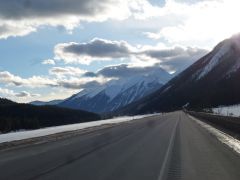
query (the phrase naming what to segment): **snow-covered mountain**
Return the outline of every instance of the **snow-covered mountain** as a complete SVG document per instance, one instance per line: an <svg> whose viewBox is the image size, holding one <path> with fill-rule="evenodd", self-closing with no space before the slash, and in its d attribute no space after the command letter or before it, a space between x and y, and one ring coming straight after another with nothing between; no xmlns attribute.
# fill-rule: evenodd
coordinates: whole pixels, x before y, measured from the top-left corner
<svg viewBox="0 0 240 180"><path fill-rule="evenodd" d="M126 79L113 80L106 84L106 85L91 89L85 89L69 98L58 105L62 106L77 109L88 110L86 111L101 113L113 111L117 109L135 101L157 90L165 84L171 78L170 74L163 70L159 68L142 76L133 76L126 80Z"/></svg>
<svg viewBox="0 0 240 180"><path fill-rule="evenodd" d="M236 35L228 39L227 39L218 44L211 52L199 60L166 84L159 90L137 102L123 108L119 113L124 114L129 114L133 113L135 114L159 111L171 111L179 109L186 105L191 108L199 108L216 107L220 105L226 105L239 104L240 102L240 35Z"/></svg>

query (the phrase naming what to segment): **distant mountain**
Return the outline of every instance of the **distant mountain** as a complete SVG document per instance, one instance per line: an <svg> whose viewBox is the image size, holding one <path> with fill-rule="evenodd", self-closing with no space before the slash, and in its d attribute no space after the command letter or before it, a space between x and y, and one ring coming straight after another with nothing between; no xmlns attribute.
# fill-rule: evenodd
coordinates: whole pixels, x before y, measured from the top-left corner
<svg viewBox="0 0 240 180"><path fill-rule="evenodd" d="M51 101L46 102L44 101L35 101L29 103L36 106L53 105L57 105L63 101L64 100L53 100Z"/></svg>
<svg viewBox="0 0 240 180"><path fill-rule="evenodd" d="M0 99L0 133L18 130L27 129L36 129L46 127L62 125L77 123L86 122L100 119L100 117L96 114L84 111L57 107L58 106L36 106L28 104L20 104L10 101L6 99Z"/></svg>
<svg viewBox="0 0 240 180"><path fill-rule="evenodd" d="M137 100L157 90L161 87L171 78L170 74L163 70L159 68L142 76L137 76L131 77L127 80L114 80L101 87L93 89L85 89L77 94L76 94L69 98L59 104L60 106L78 109L86 110L91 112L102 113L113 111Z"/></svg>
<svg viewBox="0 0 240 180"><path fill-rule="evenodd" d="M171 80L159 90L148 96L118 111L118 113L125 114L134 114L164 111L171 111L179 109L183 106L187 106L190 108L198 108L215 107L221 105L225 105L240 104L240 35L237 35L225 40L219 44L208 54L199 60L177 76Z"/></svg>

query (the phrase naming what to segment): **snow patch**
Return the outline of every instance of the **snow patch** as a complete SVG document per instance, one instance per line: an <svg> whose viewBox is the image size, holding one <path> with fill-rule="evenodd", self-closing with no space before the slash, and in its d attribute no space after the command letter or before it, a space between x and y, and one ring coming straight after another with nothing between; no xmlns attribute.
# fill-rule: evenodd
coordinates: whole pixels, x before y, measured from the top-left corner
<svg viewBox="0 0 240 180"><path fill-rule="evenodd" d="M64 132L73 131L84 129L92 127L95 127L103 125L112 124L118 124L118 123L130 121L140 119L146 117L152 116L158 114L149 114L147 115L131 116L119 117L111 119L97 121L82 123L67 125L52 127L35 130L26 131L14 132L0 135L0 143L15 141L22 140L39 137L55 134Z"/></svg>
<svg viewBox="0 0 240 180"><path fill-rule="evenodd" d="M236 105L228 106L216 107L218 108L212 108L213 113L226 116L234 116L239 117L240 115L240 104Z"/></svg>
<svg viewBox="0 0 240 180"><path fill-rule="evenodd" d="M216 53L210 60L208 64L204 67L200 74L199 73L198 80L199 80L209 73L212 69L218 65L221 60L222 57L230 50L231 46L230 47L230 42L226 42Z"/></svg>
<svg viewBox="0 0 240 180"><path fill-rule="evenodd" d="M228 146L236 152L240 154L240 141L217 129L197 119L196 118L189 115L188 116L198 124L209 131L212 134L217 137L218 141L219 139L220 141Z"/></svg>
<svg viewBox="0 0 240 180"><path fill-rule="evenodd" d="M105 87L103 86L101 86L97 88L89 88L89 89L87 88L81 91L72 98L71 99L71 100L81 98L79 97L85 96L89 98L92 98L98 94L102 91L103 91Z"/></svg>

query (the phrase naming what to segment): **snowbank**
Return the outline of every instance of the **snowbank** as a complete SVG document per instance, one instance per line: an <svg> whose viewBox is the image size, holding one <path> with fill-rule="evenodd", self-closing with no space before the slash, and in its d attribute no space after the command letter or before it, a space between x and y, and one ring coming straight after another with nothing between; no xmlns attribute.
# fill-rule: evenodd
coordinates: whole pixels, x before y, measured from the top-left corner
<svg viewBox="0 0 240 180"><path fill-rule="evenodd" d="M213 113L226 116L232 116L239 117L240 115L240 104L237 105L230 106L226 106L214 108L212 109Z"/></svg>
<svg viewBox="0 0 240 180"><path fill-rule="evenodd" d="M26 131L16 132L9 133L0 135L0 143L9 142L14 141L27 139L44 136L70 131L73 131L87 128L92 127L109 124L114 124L129 121L138 119L154 115L152 114L150 115L132 116L133 117L128 116L124 117L120 117L112 119L103 120L90 122L75 124L59 126L46 128L42 129Z"/></svg>

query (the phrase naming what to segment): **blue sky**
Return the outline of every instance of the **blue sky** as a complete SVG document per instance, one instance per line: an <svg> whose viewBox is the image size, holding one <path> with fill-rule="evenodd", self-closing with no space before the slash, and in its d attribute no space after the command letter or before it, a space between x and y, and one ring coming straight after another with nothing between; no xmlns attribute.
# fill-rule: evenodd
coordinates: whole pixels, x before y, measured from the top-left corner
<svg viewBox="0 0 240 180"><path fill-rule="evenodd" d="M108 70L114 66L117 72L121 65L125 65L126 71L135 73L135 69L149 67L163 69L170 73L179 72L205 54L220 41L238 32L240 27L235 20L240 14L237 8L240 4L232 0L206 0L202 1L194 0L128 0L124 1L116 0L90 1L76 0L54 0L50 1L44 0L40 1L34 0L2 0L0 4L0 96L20 102L27 102L38 99L42 100L63 99L94 83L93 88L98 85L103 85L114 78L121 77L107 77L98 72L103 69ZM94 72L94 77L85 76L89 72Z"/></svg>

